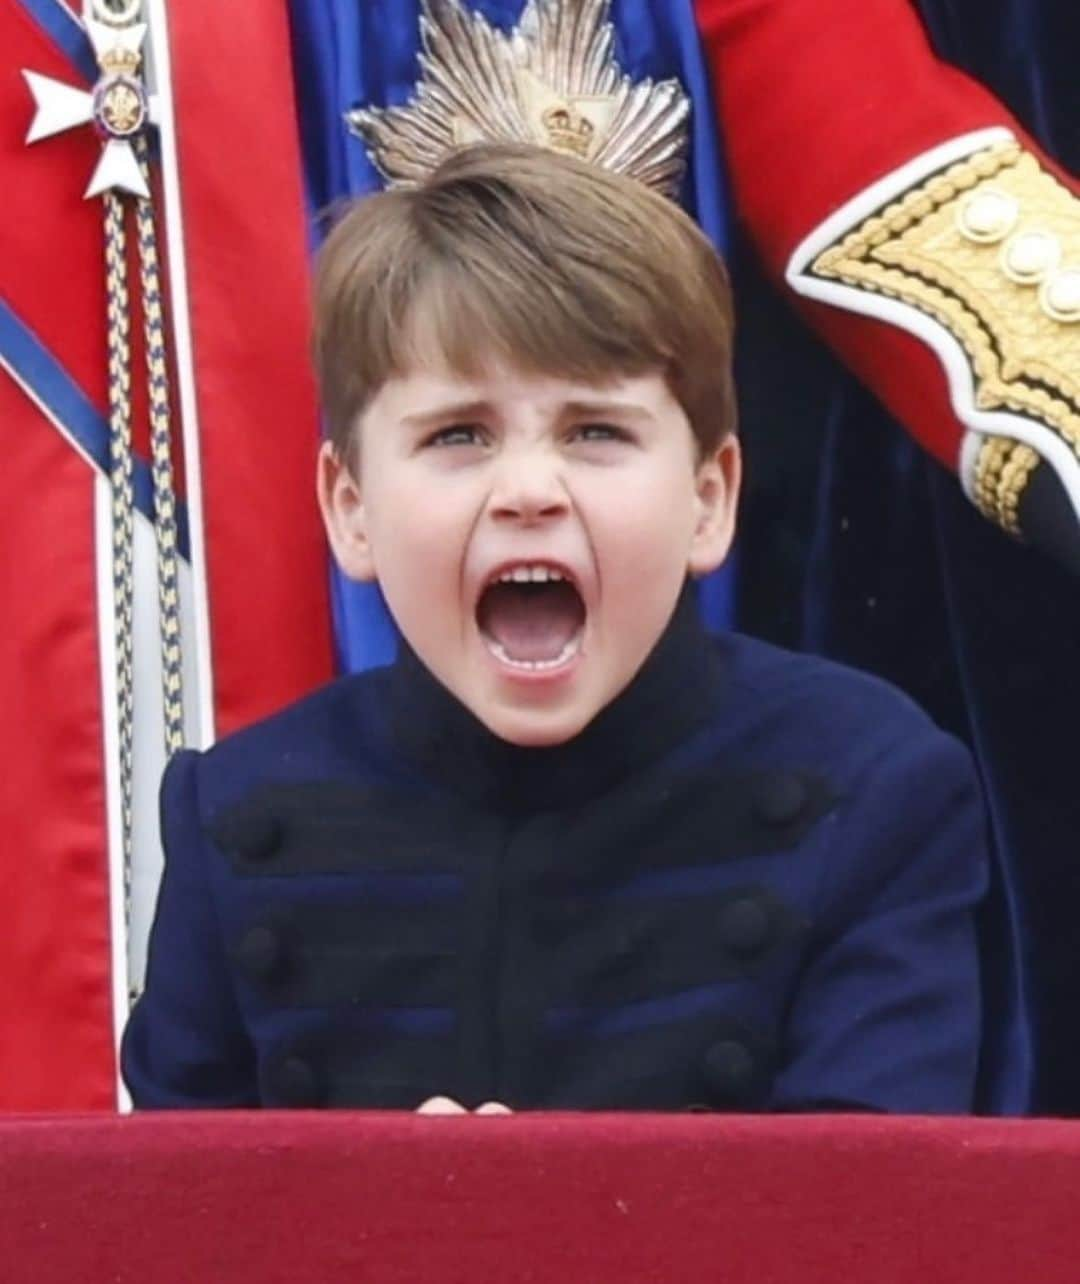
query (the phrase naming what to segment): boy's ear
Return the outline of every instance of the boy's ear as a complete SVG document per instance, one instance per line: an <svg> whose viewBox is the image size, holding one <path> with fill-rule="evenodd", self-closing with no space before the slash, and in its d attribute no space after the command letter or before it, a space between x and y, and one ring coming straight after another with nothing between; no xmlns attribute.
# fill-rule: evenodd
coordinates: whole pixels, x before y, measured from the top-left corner
<svg viewBox="0 0 1080 1284"><path fill-rule="evenodd" d="M365 581L375 579L374 564L367 529L366 514L360 484L350 468L330 442L324 442L318 455L316 485L318 502L333 555L344 574L351 579Z"/></svg>
<svg viewBox="0 0 1080 1284"><path fill-rule="evenodd" d="M741 451L737 438L731 434L699 464L696 474L697 521L691 542L688 569L693 576L702 576L718 568L727 556L733 539L742 472Z"/></svg>

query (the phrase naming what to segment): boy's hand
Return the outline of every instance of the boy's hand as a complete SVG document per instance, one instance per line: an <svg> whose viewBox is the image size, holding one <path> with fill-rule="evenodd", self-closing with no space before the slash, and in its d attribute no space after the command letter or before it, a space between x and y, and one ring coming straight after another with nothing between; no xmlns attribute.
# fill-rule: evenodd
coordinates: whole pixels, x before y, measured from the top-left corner
<svg viewBox="0 0 1080 1284"><path fill-rule="evenodd" d="M417 1113L437 1115L458 1114L468 1114L468 1110L458 1102L445 1096L434 1096L424 1101L417 1109ZM490 1101L482 1104L472 1113L479 1115L507 1115L513 1113L509 1107L500 1102Z"/></svg>

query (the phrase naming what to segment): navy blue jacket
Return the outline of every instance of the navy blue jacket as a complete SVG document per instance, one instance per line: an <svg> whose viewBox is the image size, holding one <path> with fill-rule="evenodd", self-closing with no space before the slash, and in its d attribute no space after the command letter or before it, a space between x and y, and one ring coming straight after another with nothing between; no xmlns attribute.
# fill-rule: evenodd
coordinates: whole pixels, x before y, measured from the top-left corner
<svg viewBox="0 0 1080 1284"><path fill-rule="evenodd" d="M981 1009L972 912L985 891L986 865L981 807L967 752L892 688L873 678L733 635L706 638L688 594L635 682L574 741L548 750L512 747L494 738L405 651L394 666L346 678L203 753L181 752L168 768L161 795L166 864L150 946L147 983L123 1039L123 1072L137 1107L278 1106L414 1107L442 1093L472 1105L495 1098L515 1108L742 1109L866 1108L908 1112L966 1112L972 1105Z"/></svg>

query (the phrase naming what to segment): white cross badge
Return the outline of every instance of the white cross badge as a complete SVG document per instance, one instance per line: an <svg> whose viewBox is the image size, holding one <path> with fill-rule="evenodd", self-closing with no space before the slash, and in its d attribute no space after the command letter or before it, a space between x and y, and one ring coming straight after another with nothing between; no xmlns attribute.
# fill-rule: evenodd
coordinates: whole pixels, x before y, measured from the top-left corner
<svg viewBox="0 0 1080 1284"><path fill-rule="evenodd" d="M37 108L26 140L28 144L91 122L105 144L85 193L86 199L110 190L126 191L147 199L150 193L131 143L157 118L156 96L148 95L139 72L147 26L137 20L143 0L126 0L113 8L104 0L83 0L83 23L102 74L89 92L26 69L23 73Z"/></svg>

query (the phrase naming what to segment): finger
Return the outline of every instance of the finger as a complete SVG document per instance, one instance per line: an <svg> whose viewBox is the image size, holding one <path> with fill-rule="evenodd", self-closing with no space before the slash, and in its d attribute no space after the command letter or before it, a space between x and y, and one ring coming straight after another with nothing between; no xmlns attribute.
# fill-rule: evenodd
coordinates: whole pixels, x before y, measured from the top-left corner
<svg viewBox="0 0 1080 1284"><path fill-rule="evenodd" d="M512 1109L500 1102L494 1101L488 1101L477 1107L474 1113L478 1115L509 1115L513 1113Z"/></svg>
<svg viewBox="0 0 1080 1284"><path fill-rule="evenodd" d="M467 1113L466 1109L459 1103L445 1096L434 1096L424 1101L417 1109L417 1113L433 1115L442 1115L463 1114Z"/></svg>

